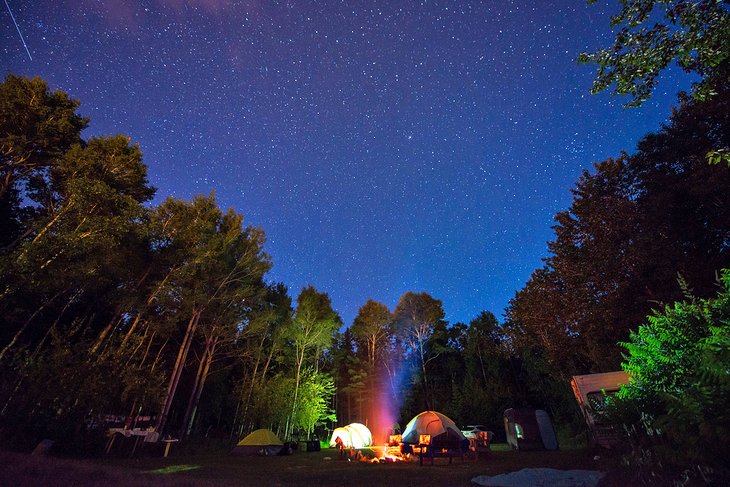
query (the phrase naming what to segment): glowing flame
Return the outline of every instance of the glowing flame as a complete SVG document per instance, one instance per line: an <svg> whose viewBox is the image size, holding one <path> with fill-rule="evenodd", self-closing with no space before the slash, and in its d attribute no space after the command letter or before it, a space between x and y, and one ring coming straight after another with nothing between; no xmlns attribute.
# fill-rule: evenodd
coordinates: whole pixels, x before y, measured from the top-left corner
<svg viewBox="0 0 730 487"><path fill-rule="evenodd" d="M367 463L380 464L402 462L408 460L401 454L400 445L395 446L387 445L381 446L374 446L369 449L372 452L373 456L365 455L361 456L360 460Z"/></svg>

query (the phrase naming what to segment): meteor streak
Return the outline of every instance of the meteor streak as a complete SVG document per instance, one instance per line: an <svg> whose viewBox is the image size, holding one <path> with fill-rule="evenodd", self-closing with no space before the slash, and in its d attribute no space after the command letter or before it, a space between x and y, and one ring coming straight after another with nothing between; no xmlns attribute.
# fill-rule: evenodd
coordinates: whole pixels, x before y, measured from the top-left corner
<svg viewBox="0 0 730 487"><path fill-rule="evenodd" d="M28 55L30 60L32 61L32 57L27 46L22 34L9 5L8 0L4 0L6 6L8 11L19 34L22 43Z"/></svg>

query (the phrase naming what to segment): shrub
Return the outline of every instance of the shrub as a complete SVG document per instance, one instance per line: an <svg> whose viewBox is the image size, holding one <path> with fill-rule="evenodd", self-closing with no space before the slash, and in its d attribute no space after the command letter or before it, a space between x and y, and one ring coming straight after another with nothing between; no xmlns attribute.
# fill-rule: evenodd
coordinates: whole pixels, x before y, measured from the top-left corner
<svg viewBox="0 0 730 487"><path fill-rule="evenodd" d="M608 419L624 432L628 449L627 462L642 468L644 481L666 483L723 482L730 478L730 390L730 270L724 270L721 279L722 290L714 299L690 299L667 306L663 312L656 312L636 331L631 333L629 342L620 344L628 350L622 368L632 375L632 380L609 400Z"/></svg>

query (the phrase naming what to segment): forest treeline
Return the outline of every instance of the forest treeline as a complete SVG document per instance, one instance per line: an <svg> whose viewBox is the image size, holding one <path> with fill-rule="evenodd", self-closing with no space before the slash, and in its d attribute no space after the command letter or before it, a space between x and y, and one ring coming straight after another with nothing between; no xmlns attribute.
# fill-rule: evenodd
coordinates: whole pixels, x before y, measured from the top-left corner
<svg viewBox="0 0 730 487"><path fill-rule="evenodd" d="M571 433L579 433L581 420L568 383L571 375L619 369L624 343L652 311L691 295L707 299L717 293L717 272L730 266L730 169L706 163L707 152L730 145L729 83L715 85L716 95L702 101L683 96L665 126L643 138L634 154L623 153L586 169L573 189L573 205L555 216L555 235L543 264L509 303L503 322L485 310L467 324L446 322L441 298L413 291L403 294L394 309L365 297L353 324L343 324L326 292L307 286L294 298L283 284L266 281L272 261L265 251L264 230L245 225L243 216L232 210L222 211L212 194L196 196L191 202L169 197L155 206L140 148L124 136L81 138L90 121L78 114L79 103L60 91L51 91L45 81L8 74L0 90L0 441L19 447L31 447L41 438L52 438L86 454L100 450L104 416L153 416L155 431L181 438L215 437L231 442L253 429L267 426L285 438L310 436L352 421L379 424L378 410L396 408L391 419L403 424L423 409L437 409L462 424L485 424L499 431L502 413L507 407L534 406L547 409L559 424L572 424Z"/></svg>
<svg viewBox="0 0 730 487"><path fill-rule="evenodd" d="M264 280L272 262L264 250L264 231L244 224L242 215L220 209L213 195L196 196L191 202L168 197L158 205L149 204L156 191L150 185L139 147L123 136L80 138L89 121L76 113L79 103L60 91L50 91L45 81L9 75L0 86L0 142L2 149L0 292L0 411L2 434L8 442L31 445L45 436L79 446L86 429L96 429L105 416L155 416L154 427L160 432L185 438L196 430L228 431L231 438L260 425L273 427L288 437L295 431L311 432L315 424L330 417L334 382L323 366L326 352L341 323L326 294L307 286L293 303L285 286Z"/></svg>

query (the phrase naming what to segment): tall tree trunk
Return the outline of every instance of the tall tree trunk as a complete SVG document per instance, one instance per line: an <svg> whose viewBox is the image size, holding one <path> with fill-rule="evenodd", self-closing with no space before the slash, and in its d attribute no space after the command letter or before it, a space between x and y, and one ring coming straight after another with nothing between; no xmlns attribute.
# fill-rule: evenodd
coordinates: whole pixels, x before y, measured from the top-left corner
<svg viewBox="0 0 730 487"><path fill-rule="evenodd" d="M129 355L129 357L124 366L125 369L129 365L132 360L136 355L136 354L139 350L144 344L145 340L144 339L145 337L143 336L133 351Z"/></svg>
<svg viewBox="0 0 730 487"><path fill-rule="evenodd" d="M377 353L377 335L371 335L368 340L368 356L371 366L375 367L376 357Z"/></svg>
<svg viewBox="0 0 730 487"><path fill-rule="evenodd" d="M210 344L213 339L210 337L206 337L204 345L204 349L199 361L199 364L191 391L182 424L180 428L180 438L187 434L187 425L191 415L195 396L200 383L204 368L210 348Z"/></svg>
<svg viewBox="0 0 730 487"><path fill-rule="evenodd" d="M489 382L488 382L486 373L483 359L480 346L477 346L477 354L479 358L482 374L484 381L484 385L485 387L489 385Z"/></svg>
<svg viewBox="0 0 730 487"><path fill-rule="evenodd" d="M16 332L12 339L0 352L0 362L6 354L15 344L21 335L25 331L36 316L56 299L61 295L68 291L68 288L57 293L40 306L25 322L21 328Z"/></svg>
<svg viewBox="0 0 730 487"><path fill-rule="evenodd" d="M301 351L297 351L297 365L295 377L295 387L293 399L291 412L287 421L285 431L287 439L293 431L293 423L295 415L297 404L298 396L298 392L300 384L301 373L301 369L304 359L304 347L302 347Z"/></svg>
<svg viewBox="0 0 730 487"><path fill-rule="evenodd" d="M176 268L173 266L148 297L145 302L145 307L149 307L162 289L169 277ZM124 346L135 330L141 319L142 312L141 310L136 313L135 319L126 334L120 346ZM149 268L143 276L138 284L139 287L149 274Z"/></svg>
<svg viewBox="0 0 730 487"><path fill-rule="evenodd" d="M141 369L146 361L147 358L155 337L156 335L156 331L153 331L151 335L150 336L147 347L146 346L145 352L140 362L139 367ZM144 336L146 336L148 332L148 329L147 329Z"/></svg>
<svg viewBox="0 0 730 487"><path fill-rule="evenodd" d="M186 436L190 435L195 419L197 410L204 386L208 376L217 344L219 339L216 337L211 340L205 361L205 366L202 373L201 379L196 391L194 400L187 424Z"/></svg>
<svg viewBox="0 0 730 487"><path fill-rule="evenodd" d="M95 344L91 350L92 354L96 352L111 331L115 330L123 318L123 310L127 308L129 301L117 306L117 310L112 318L100 334ZM149 265L138 281L136 282L135 289L139 289L151 272L151 267ZM142 314L138 312L134 322L130 330L126 335L120 347L124 345L137 325ZM150 302L148 298L147 302L148 306Z"/></svg>
<svg viewBox="0 0 730 487"><path fill-rule="evenodd" d="M352 413L351 400L352 392L348 390L347 395L347 411L348 423L352 422Z"/></svg>
<svg viewBox="0 0 730 487"><path fill-rule="evenodd" d="M141 315L142 315L141 311L138 311L132 324L127 332L124 337L120 345L121 349L131 337L133 333L138 325L141 319Z"/></svg>
<svg viewBox="0 0 730 487"><path fill-rule="evenodd" d="M79 292L72 294L70 298L67 301L64 307L58 315L53 323L46 331L40 342L39 342L34 351L30 357L31 362L40 352L40 351L53 330L56 329L61 319L67 310L71 305L73 301L80 293L80 290Z"/></svg>
<svg viewBox="0 0 730 487"><path fill-rule="evenodd" d="M74 297L72 296L59 314L54 322L47 330L43 337L25 363L27 364L32 363L40 352L44 344L52 332L57 326L61 318L70 305ZM10 403L11 403L15 395L19 389L26 376L25 374L25 370L21 370L19 374L19 378L13 390L8 397L0 413L0 417L4 416Z"/></svg>
<svg viewBox="0 0 730 487"><path fill-rule="evenodd" d="M398 397L395 380L395 372L394 368L391 368L391 365L388 359L384 360L384 363L388 377L388 379L390 386L390 390L392 395L392 399L394 402L398 400Z"/></svg>
<svg viewBox="0 0 730 487"><path fill-rule="evenodd" d="M424 397L425 403L427 410L431 410L431 405L429 399L426 370L425 356L423 348L423 342L419 337L418 347L419 345L419 351L421 362L422 380L422 384L424 393Z"/></svg>
<svg viewBox="0 0 730 487"><path fill-rule="evenodd" d="M236 405L236 411L234 414L234 419L233 423L229 437L229 442L231 442L234 436L237 424L236 425L236 421L238 417L238 412L240 407L241 401L238 401ZM242 425L242 420L241 423Z"/></svg>
<svg viewBox="0 0 730 487"><path fill-rule="evenodd" d="M262 370L260 383L263 384L263 383L268 372L268 370L274 354L277 348L275 344L272 340L272 344L268 355L267 360Z"/></svg>
<svg viewBox="0 0 730 487"><path fill-rule="evenodd" d="M72 207L75 203L72 197L71 197L66 205L62 208L58 212L39 232L33 239L31 242L31 246L34 244ZM21 251L21 255L25 255L30 247L29 248ZM20 242L18 238L11 246ZM22 238L30 234L27 231Z"/></svg>
<svg viewBox="0 0 730 487"><path fill-rule="evenodd" d="M100 333L96 341L89 352L94 355L99 349L103 343L106 338L113 329L116 328L121 321L122 320L121 313L117 312L113 316L108 323Z"/></svg>
<svg viewBox="0 0 730 487"><path fill-rule="evenodd" d="M158 351L154 361L153 360L152 366L149 373L154 372L154 371L157 365L160 361L160 358L169 341L168 337ZM142 365L141 363L140 368Z"/></svg>
<svg viewBox="0 0 730 487"><path fill-rule="evenodd" d="M257 374L259 366L261 361L261 357L263 350L266 338L266 332L262 336L256 356L256 358L251 376L251 382L250 386L244 405L244 410L241 416L241 423L243 423L247 420L248 414L248 410L250 406L254 388L257 381ZM263 383L265 377L262 377L261 383ZM237 413L239 408L237 407ZM273 343L272 346L273 349Z"/></svg>
<svg viewBox="0 0 730 487"><path fill-rule="evenodd" d="M202 311L194 308L186 332L184 339L180 346L176 362L171 375L169 384L163 404L163 408L154 430L161 435L164 431L168 415L179 381L189 350L190 345Z"/></svg>

